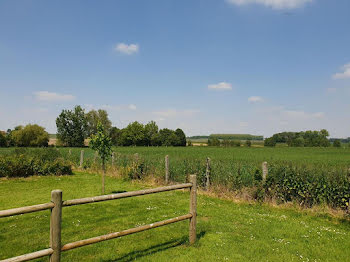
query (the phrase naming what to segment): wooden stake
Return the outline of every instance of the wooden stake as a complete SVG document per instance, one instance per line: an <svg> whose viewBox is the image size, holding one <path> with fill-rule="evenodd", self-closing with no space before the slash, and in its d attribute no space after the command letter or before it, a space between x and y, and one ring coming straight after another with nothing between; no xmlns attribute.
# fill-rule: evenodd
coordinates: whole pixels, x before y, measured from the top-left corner
<svg viewBox="0 0 350 262"><path fill-rule="evenodd" d="M263 162L262 165L262 173L263 181L267 181L266 180L268 173L268 166L267 162Z"/></svg>
<svg viewBox="0 0 350 262"><path fill-rule="evenodd" d="M165 183L168 184L169 180L169 157L167 154L165 157Z"/></svg>
<svg viewBox="0 0 350 262"><path fill-rule="evenodd" d="M50 256L50 262L60 262L61 254L61 231L62 209L62 191L60 190L55 190L51 192L51 201L56 205L51 209L50 226L50 246L53 250L53 252Z"/></svg>
<svg viewBox="0 0 350 262"><path fill-rule="evenodd" d="M210 163L210 159L211 158L207 157L206 164L206 190L209 190L210 184L210 174L211 168Z"/></svg>
<svg viewBox="0 0 350 262"><path fill-rule="evenodd" d="M114 168L115 156L115 152L112 152L112 165Z"/></svg>
<svg viewBox="0 0 350 262"><path fill-rule="evenodd" d="M84 150L81 150L80 159L80 166L78 167L82 168L83 167L84 155Z"/></svg>
<svg viewBox="0 0 350 262"><path fill-rule="evenodd" d="M192 186L190 190L190 214L193 216L190 218L189 233L189 240L190 244L194 244L196 240L196 226L197 206L197 199L196 194L197 188L196 175L190 175L190 183L192 183Z"/></svg>
<svg viewBox="0 0 350 262"><path fill-rule="evenodd" d="M98 152L96 151L95 150L94 156L94 160L93 161L95 165L96 161L96 160L98 156Z"/></svg>

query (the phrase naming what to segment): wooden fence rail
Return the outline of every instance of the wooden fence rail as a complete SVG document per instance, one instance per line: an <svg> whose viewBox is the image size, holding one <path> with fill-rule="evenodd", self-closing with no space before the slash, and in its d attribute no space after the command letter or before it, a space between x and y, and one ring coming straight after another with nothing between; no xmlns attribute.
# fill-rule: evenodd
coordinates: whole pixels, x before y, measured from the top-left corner
<svg viewBox="0 0 350 262"><path fill-rule="evenodd" d="M197 184L195 175L190 175L190 183L186 183L130 192L92 197L77 199L62 201L62 190L55 190L51 192L51 202L43 204L36 205L0 211L0 218L51 209L50 224L50 248L2 260L0 262L14 262L27 261L46 256L50 256L50 262L59 262L61 259L61 252L91 244L136 233L177 222L185 220L190 220L189 231L189 241L192 245L196 240L196 220L197 210L196 190ZM91 238L69 243L62 245L61 240L62 208L70 206L113 200L150 194L157 193L186 188L190 188L190 208L188 214L142 226Z"/></svg>

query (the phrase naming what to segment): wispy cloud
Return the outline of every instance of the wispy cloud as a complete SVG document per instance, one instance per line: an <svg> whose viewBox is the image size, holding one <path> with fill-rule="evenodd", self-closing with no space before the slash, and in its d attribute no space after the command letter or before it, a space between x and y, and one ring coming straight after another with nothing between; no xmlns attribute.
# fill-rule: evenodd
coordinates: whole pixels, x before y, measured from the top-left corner
<svg viewBox="0 0 350 262"><path fill-rule="evenodd" d="M120 53L128 55L131 55L139 52L139 45L137 44L131 44L119 43L115 46L115 50Z"/></svg>
<svg viewBox="0 0 350 262"><path fill-rule="evenodd" d="M228 3L240 6L244 5L253 4L259 4L275 9L293 9L302 7L306 4L311 2L314 0L226 0Z"/></svg>
<svg viewBox="0 0 350 262"><path fill-rule="evenodd" d="M159 116L163 118L171 118L181 116L185 117L189 117L194 115L200 112L199 110L193 109L184 110L166 109L168 110L157 111L153 112L153 114Z"/></svg>
<svg viewBox="0 0 350 262"><path fill-rule="evenodd" d="M75 96L74 96L70 94L61 94L53 92L45 91L39 91L34 93L35 98L40 101L55 102L62 102L71 101L75 99Z"/></svg>
<svg viewBox="0 0 350 262"><path fill-rule="evenodd" d="M263 102L264 100L262 97L258 96L252 96L248 98L248 102L255 103L259 102Z"/></svg>
<svg viewBox="0 0 350 262"><path fill-rule="evenodd" d="M136 105L132 104L128 105L128 108L131 110L136 110L137 109Z"/></svg>
<svg viewBox="0 0 350 262"><path fill-rule="evenodd" d="M293 118L302 119L320 118L322 118L326 115L322 112L310 113L304 111L290 110L286 110L282 113L289 117Z"/></svg>
<svg viewBox="0 0 350 262"><path fill-rule="evenodd" d="M335 79L343 79L350 78L350 63L346 64L342 67L343 72L337 73L332 76L334 80Z"/></svg>
<svg viewBox="0 0 350 262"><path fill-rule="evenodd" d="M232 90L232 85L231 83L223 82L219 82L221 83L213 84L208 85L208 89L211 90Z"/></svg>

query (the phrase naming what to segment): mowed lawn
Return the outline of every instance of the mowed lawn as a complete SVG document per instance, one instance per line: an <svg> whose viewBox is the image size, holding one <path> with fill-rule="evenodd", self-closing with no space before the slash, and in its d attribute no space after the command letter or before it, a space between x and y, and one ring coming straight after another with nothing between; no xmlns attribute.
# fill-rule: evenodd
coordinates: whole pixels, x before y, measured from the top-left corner
<svg viewBox="0 0 350 262"><path fill-rule="evenodd" d="M350 221L324 215L251 204L239 204L229 201L198 195L198 222L197 226L198 240L194 246L188 245L188 220L139 233L64 252L61 261L130 261L134 260L147 261L350 261ZM63 208L62 243L66 243L155 222L188 213L189 201L189 190L169 192ZM52 177L40 177L0 180L0 210L48 202L52 189L63 189L63 200L98 195L100 191L100 175L76 173L72 176ZM49 210L34 213L0 219L0 259L4 259L49 247ZM106 193L138 190L147 186L110 177L106 179ZM37 261L48 261L47 257Z"/></svg>

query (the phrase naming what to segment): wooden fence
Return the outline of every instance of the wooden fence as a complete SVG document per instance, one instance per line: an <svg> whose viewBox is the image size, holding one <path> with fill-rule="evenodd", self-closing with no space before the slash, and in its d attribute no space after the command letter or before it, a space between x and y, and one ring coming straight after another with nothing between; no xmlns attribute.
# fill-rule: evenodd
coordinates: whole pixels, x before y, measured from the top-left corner
<svg viewBox="0 0 350 262"><path fill-rule="evenodd" d="M50 224L50 247L46 249L2 260L0 262L12 262L27 261L46 256L50 256L50 262L59 262L61 258L61 252L111 239L120 237L139 232L177 222L189 219L189 241L192 245L196 240L196 217L197 213L196 208L197 204L196 193L197 184L195 175L191 175L189 183L180 184L137 191L91 197L62 201L62 190L55 190L51 192L51 202L43 204L36 205L0 211L0 218L51 209ZM180 189L184 189L189 187L190 191L190 209L188 214L142 226L87 239L74 242L62 245L61 240L62 208L71 206L98 202L138 196L162 192Z"/></svg>

